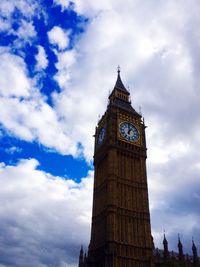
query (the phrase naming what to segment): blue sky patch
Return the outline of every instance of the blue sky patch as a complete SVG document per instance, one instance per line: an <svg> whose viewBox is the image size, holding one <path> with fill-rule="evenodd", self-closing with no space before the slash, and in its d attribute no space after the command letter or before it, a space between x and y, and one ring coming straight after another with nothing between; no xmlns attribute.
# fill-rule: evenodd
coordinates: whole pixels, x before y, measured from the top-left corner
<svg viewBox="0 0 200 267"><path fill-rule="evenodd" d="M65 177L67 179L73 179L77 181L75 182L80 182L80 179L87 176L88 170L93 168L90 164L90 167L85 160L81 158L76 159L69 155L62 155L51 149L47 148L42 145L35 142L27 142L8 135L4 135L1 139L0 156L1 161L8 165L15 165L22 159L27 159L34 158L38 160L40 165L36 168L51 174L55 176Z"/></svg>
<svg viewBox="0 0 200 267"><path fill-rule="evenodd" d="M51 106L53 106L51 96L52 92L60 92L60 87L53 77L57 72L56 66L57 60L57 56L53 50L53 46L49 42L48 33L54 26L58 26L65 30L70 30L70 42L66 50L72 49L78 36L83 32L88 22L87 18L78 15L73 9L73 5L72 3L68 9L62 11L60 6L53 3L53 1L42 1L41 10L38 9L36 14L31 18L24 16L21 10L16 8L9 19L11 23L11 31L0 31L0 46L10 48L10 51L14 54L24 58L28 72L28 76L31 78L37 77L37 86L45 97L46 95L46 102ZM13 165L17 163L20 159L36 158L40 163L39 169L52 174L52 175L75 179L79 182L81 177L86 176L89 168L91 168L83 158L75 159L71 156L64 156L55 151L49 150L38 143L37 141L33 142L27 142L12 136L6 131L3 130L3 136L1 140L0 157L2 162ZM23 22L27 23L31 22L34 28L36 35L25 41L21 40L17 37L17 32L20 28ZM39 45L43 47L47 56L48 64L44 71L40 71L36 69L36 56L38 53L38 47ZM19 101L25 98L23 97L19 97ZM8 21L5 17L4 21Z"/></svg>

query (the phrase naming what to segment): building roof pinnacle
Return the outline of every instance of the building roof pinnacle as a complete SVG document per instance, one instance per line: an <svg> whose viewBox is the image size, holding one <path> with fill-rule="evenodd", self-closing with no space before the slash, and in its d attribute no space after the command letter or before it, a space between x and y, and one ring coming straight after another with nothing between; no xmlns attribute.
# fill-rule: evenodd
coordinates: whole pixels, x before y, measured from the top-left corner
<svg viewBox="0 0 200 267"><path fill-rule="evenodd" d="M165 231L164 233L163 244L166 243L168 243L165 235Z"/></svg>
<svg viewBox="0 0 200 267"><path fill-rule="evenodd" d="M115 86L115 88L120 90L129 94L128 90L126 89L121 79L120 74L120 68L118 65L118 67L117 74L118 72L117 80Z"/></svg>

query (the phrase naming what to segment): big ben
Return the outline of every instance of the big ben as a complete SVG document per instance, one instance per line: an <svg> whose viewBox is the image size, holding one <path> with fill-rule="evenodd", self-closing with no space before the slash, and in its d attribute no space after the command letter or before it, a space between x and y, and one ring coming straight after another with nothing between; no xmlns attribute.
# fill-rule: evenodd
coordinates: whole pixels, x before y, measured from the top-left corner
<svg viewBox="0 0 200 267"><path fill-rule="evenodd" d="M116 83L113 90L109 96L109 101L106 112L99 121L95 133L94 166L95 173L94 178L93 206L92 217L91 238L89 246L88 254L79 266L104 267L148 267L152 266L152 243L150 219L147 182L146 163L147 153L145 137L145 125L140 114L132 107L130 99L130 94L123 84L120 75L119 69Z"/></svg>

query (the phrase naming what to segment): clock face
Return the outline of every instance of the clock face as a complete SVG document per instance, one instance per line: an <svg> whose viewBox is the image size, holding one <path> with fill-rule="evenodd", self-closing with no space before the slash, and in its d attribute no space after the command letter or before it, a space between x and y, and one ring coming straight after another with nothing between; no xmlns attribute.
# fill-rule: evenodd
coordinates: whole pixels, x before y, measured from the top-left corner
<svg viewBox="0 0 200 267"><path fill-rule="evenodd" d="M106 130L105 129L103 126L100 130L100 132L99 132L97 141L99 145L103 143L105 135Z"/></svg>
<svg viewBox="0 0 200 267"><path fill-rule="evenodd" d="M121 135L127 140L130 141L134 142L138 140L139 138L139 133L136 127L130 123L128 122L122 122L119 127Z"/></svg>

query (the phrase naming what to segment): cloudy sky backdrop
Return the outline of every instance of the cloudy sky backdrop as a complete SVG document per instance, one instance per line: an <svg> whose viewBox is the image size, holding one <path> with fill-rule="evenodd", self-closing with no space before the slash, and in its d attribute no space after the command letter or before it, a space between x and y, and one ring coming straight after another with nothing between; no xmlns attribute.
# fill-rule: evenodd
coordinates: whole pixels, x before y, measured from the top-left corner
<svg viewBox="0 0 200 267"><path fill-rule="evenodd" d="M0 266L33 267L76 267L80 245L88 246L90 233L93 175L92 157L93 153L93 135L98 118L106 109L108 95L115 85L117 64L121 65L121 74L124 84L130 89L133 107L137 110L141 109L147 125L148 166L148 177L151 213L152 229L156 246L162 247L163 230L165 229L170 249L176 250L179 232L186 252L191 253L192 235L200 251L200 55L200 2L196 0L93 0L50 0L46 1L22 0L2 0L0 6L0 161Z"/></svg>

